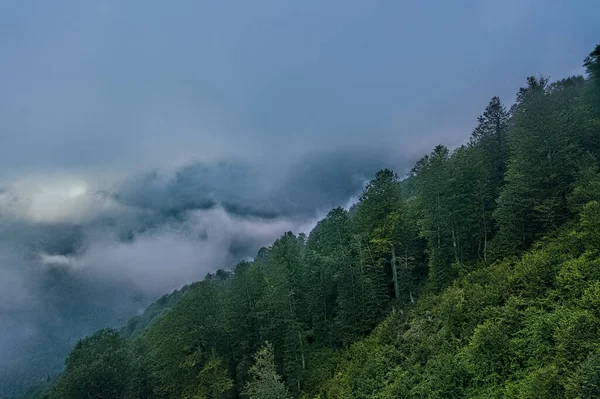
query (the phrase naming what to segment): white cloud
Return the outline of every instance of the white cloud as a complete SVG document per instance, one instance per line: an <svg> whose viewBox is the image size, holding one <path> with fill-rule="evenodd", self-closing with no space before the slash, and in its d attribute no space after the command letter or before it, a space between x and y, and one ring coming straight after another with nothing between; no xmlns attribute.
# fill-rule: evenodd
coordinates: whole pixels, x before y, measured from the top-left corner
<svg viewBox="0 0 600 399"><path fill-rule="evenodd" d="M43 265L57 265L72 266L76 264L76 261L74 257L63 255L40 253L40 259Z"/></svg>
<svg viewBox="0 0 600 399"><path fill-rule="evenodd" d="M74 271L91 277L115 282L131 284L136 290L151 295L159 295L201 279L208 273L221 268L227 269L243 258L243 254L232 253L232 247L242 245L245 251L255 251L261 246L272 242L286 231L307 232L315 225L317 221L301 221L290 219L264 219L232 216L219 206L208 210L198 210L189 213L186 221L180 224L163 225L156 230L152 230L139 234L131 241L121 241L105 235L94 236L91 232L90 241L83 253L71 256L40 253L39 258L43 265L67 267Z"/></svg>
<svg viewBox="0 0 600 399"><path fill-rule="evenodd" d="M112 213L122 210L122 206L109 197L100 193L96 188L80 178L57 176L44 177L27 178L17 181L10 185L0 196L0 212L14 218L38 223L85 222L105 213Z"/></svg>

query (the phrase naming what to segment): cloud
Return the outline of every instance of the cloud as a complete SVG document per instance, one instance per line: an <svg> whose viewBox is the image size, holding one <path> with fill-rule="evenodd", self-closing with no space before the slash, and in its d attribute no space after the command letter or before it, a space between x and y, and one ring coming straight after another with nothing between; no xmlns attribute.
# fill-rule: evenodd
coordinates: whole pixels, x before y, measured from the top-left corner
<svg viewBox="0 0 600 399"><path fill-rule="evenodd" d="M127 284L133 291L155 296L202 278L206 273L233 266L237 261L254 255L260 246L268 244L286 231L309 233L316 221L334 207L345 204L362 189L366 181L378 168L391 167L391 161L379 153L338 151L301 157L275 168L271 162L247 163L240 161L193 163L178 169L165 172L157 170L100 185L94 179L62 175L49 175L30 177L14 181L0 193L0 213L4 216L0 226L0 236L16 257L24 260L21 273L44 273L53 269L63 269L82 278L99 279ZM408 165L399 164L400 171Z"/></svg>
<svg viewBox="0 0 600 399"><path fill-rule="evenodd" d="M68 267L97 281L125 283L136 291L155 297L187 284L201 279L208 273L221 268L229 268L242 258L253 255L260 246L270 243L286 231L296 230L303 222L283 219L263 219L254 217L246 218L229 214L221 206L208 209L189 211L181 221L171 222L140 233L130 240L124 241L101 237L93 238L83 254L68 256L42 254L44 263Z"/></svg>
<svg viewBox="0 0 600 399"><path fill-rule="evenodd" d="M238 160L211 162L195 162L176 169L152 171L104 182L93 176L58 174L32 175L6 183L0 193L0 241L4 245L0 255L0 326L0 387L22 387L32 382L23 376L41 377L59 370L65 355L80 337L102 327L120 325L159 296L197 280L220 268L231 269L239 260L253 257L261 246L268 245L286 231L309 233L319 219L333 207L343 205L363 187L364 181L380 167L389 166L389 160L379 154L340 151L295 158L276 167L274 160L250 163Z"/></svg>
<svg viewBox="0 0 600 399"><path fill-rule="evenodd" d="M15 182L3 191L0 195L0 209L6 217L36 223L79 223L88 222L103 215L113 215L123 210L121 205L112 198L101 191L96 191L89 183L82 179L69 178L61 176L41 176L27 178Z"/></svg>
<svg viewBox="0 0 600 399"><path fill-rule="evenodd" d="M28 288L25 278L18 270L14 270L6 264L7 260L5 259L0 260L3 266L0 270L0 313L5 314L9 312L21 312L27 310L34 300L33 294Z"/></svg>
<svg viewBox="0 0 600 399"><path fill-rule="evenodd" d="M32 241L42 243L32 249L37 252L39 262L47 267L67 268L84 276L129 284L134 290L156 296L202 278L207 273L232 266L240 259L253 256L258 248L271 242L286 231L309 233L319 219L333 207L346 204L351 196L363 187L370 164L373 172L375 163L352 157L355 161L346 161L338 153L328 157L303 160L301 168L295 165L284 173L267 168L234 163L196 164L185 167L169 177L155 172L135 177L113 185L114 192L98 194L87 188L85 182L69 182L53 185L53 190L23 190L33 184L20 183L4 194L13 200L10 208L14 217L31 224L22 229L39 228L41 222L50 231L46 236ZM75 246L62 245L49 237L60 228L70 231ZM42 208L30 205L49 198L57 201ZM263 190L254 190L262 185Z"/></svg>
<svg viewBox="0 0 600 399"><path fill-rule="evenodd" d="M51 255L41 252L40 257L41 263L45 265L54 265L71 266L75 264L75 260L71 256L63 255Z"/></svg>

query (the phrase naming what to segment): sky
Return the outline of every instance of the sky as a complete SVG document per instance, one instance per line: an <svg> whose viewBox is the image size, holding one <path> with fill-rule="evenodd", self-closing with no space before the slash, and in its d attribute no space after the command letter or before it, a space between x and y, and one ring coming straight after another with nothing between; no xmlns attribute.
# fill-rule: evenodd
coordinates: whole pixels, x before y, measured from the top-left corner
<svg viewBox="0 0 600 399"><path fill-rule="evenodd" d="M177 165L198 159L283 157L328 146L396 146L399 155L421 153L440 141L456 144L463 142L488 99L497 94L510 102L527 75L540 73L559 77L580 69L582 59L595 46L599 32L597 17L600 7L596 0L458 1L450 3L435 1L314 1L202 2L182 0L168 6L162 1L117 1L85 2L59 1L4 1L0 6L0 80L0 126L3 144L0 150L0 169L5 177L50 170L123 174L134 168Z"/></svg>
<svg viewBox="0 0 600 399"><path fill-rule="evenodd" d="M266 0L247 2L207 1L9 1L0 2L0 387L0 398L13 394L27 384L59 369L72 344L84 335L104 326L119 326L159 296L251 256L285 231L306 232L334 206L349 206L375 171L388 166L402 175L438 142L454 148L467 140L490 97L497 95L509 106L527 76L541 74L556 79L583 72L582 61L600 40L600 3L595 0L555 0L360 1Z"/></svg>

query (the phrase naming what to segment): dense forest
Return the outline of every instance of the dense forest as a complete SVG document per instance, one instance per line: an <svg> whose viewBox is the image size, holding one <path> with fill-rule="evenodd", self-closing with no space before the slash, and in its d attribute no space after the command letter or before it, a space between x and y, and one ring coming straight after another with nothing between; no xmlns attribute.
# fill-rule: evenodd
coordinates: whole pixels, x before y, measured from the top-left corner
<svg viewBox="0 0 600 399"><path fill-rule="evenodd" d="M231 270L223 270L162 298L120 330L105 329L81 340L66 359L64 373L29 391L28 398L76 399L91 398L380 398L600 398L600 45L585 60L586 77L576 76L553 82L545 77L529 77L508 109L494 96L480 117L468 143L452 151L440 144L417 162L405 178L389 170L380 170L366 186L357 204L348 211L334 208L308 235L287 233L258 253L252 262L242 261Z"/></svg>

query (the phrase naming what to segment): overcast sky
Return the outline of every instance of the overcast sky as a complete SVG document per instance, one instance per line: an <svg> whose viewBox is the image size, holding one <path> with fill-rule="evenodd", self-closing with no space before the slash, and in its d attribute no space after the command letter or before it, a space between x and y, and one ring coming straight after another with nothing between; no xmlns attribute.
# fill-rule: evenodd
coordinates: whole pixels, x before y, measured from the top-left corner
<svg viewBox="0 0 600 399"><path fill-rule="evenodd" d="M390 166L402 175L418 157L440 142L452 147L465 143L489 99L496 94L509 105L528 75L543 74L556 79L583 72L582 61L600 40L599 0L495 0L417 1L385 0L125 1L0 0L0 397L23 390L28 384L60 370L64 357L79 338L101 327L118 326L158 296L250 256L288 230L305 233L334 206L348 206L377 169Z"/></svg>
<svg viewBox="0 0 600 399"><path fill-rule="evenodd" d="M558 78L580 70L582 60L600 39L600 4L597 0L421 1L308 1L137 1L4 1L0 3L0 170L4 177L50 170L121 173L150 166L177 165L194 159L283 157L323 146L382 146L393 143L398 156L427 150L436 143L458 144L464 141L489 98L496 94L509 103L527 75L541 73Z"/></svg>

